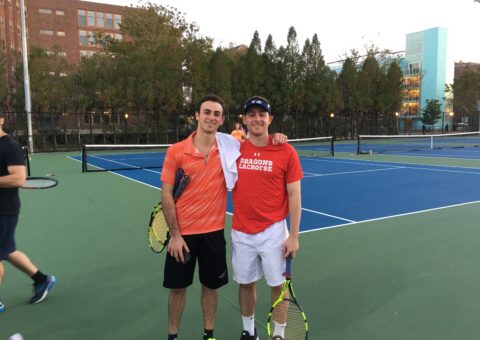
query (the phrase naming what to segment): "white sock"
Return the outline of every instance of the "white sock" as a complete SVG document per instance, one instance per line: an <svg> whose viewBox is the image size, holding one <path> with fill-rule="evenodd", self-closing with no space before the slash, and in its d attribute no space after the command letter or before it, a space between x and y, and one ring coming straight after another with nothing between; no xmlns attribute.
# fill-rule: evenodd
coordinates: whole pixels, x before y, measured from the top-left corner
<svg viewBox="0 0 480 340"><path fill-rule="evenodd" d="M282 324L275 322L274 323L274 327L273 336L277 336L277 335L282 337L283 339L284 337L285 330L286 326L286 323Z"/></svg>
<svg viewBox="0 0 480 340"><path fill-rule="evenodd" d="M249 332L250 335L253 336L255 331L255 320L254 315L250 316L247 317L243 316L242 315L243 326L244 330Z"/></svg>

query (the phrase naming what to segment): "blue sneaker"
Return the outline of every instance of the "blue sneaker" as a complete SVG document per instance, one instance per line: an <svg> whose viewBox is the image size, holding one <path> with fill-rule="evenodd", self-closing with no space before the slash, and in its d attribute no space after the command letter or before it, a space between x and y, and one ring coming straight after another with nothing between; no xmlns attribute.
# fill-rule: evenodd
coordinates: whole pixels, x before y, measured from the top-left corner
<svg viewBox="0 0 480 340"><path fill-rule="evenodd" d="M52 275L48 275L47 280L43 283L41 284L37 284L33 286L34 294L32 298L30 299L29 303L32 304L40 303L42 301L47 297L48 293L56 283L56 277Z"/></svg>
<svg viewBox="0 0 480 340"><path fill-rule="evenodd" d="M0 312L3 312L5 310L5 306L0 300Z"/></svg>

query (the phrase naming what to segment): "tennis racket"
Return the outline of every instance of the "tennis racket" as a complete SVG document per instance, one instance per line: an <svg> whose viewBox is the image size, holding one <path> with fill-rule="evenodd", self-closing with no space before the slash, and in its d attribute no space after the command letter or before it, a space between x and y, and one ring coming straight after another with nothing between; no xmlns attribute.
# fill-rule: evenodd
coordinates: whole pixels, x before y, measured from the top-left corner
<svg viewBox="0 0 480 340"><path fill-rule="evenodd" d="M290 255L286 260L286 271L284 274L286 281L279 297L273 304L268 315L267 328L269 339L280 340L306 340L308 337L308 324L306 316L296 298L292 285L291 264L292 258ZM275 328L279 326L279 330Z"/></svg>
<svg viewBox="0 0 480 340"><path fill-rule="evenodd" d="M27 177L26 181L22 187L24 189L46 189L54 187L58 184L58 180L55 179L50 177Z"/></svg>
<svg viewBox="0 0 480 340"><path fill-rule="evenodd" d="M161 253L165 248L168 243L170 237L169 228L162 207L162 202L158 202L154 207L151 213L149 225L147 229L149 248L156 253ZM174 195L174 199L177 200L189 182L189 176L185 175L183 169L178 169L176 173L174 189L176 188Z"/></svg>

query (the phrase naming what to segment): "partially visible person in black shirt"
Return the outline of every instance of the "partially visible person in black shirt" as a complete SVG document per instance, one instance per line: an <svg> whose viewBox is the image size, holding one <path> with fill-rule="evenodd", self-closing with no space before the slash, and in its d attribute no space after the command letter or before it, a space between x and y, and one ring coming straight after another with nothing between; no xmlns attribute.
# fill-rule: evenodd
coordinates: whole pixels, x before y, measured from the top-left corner
<svg viewBox="0 0 480 340"><path fill-rule="evenodd" d="M3 259L7 261L27 275L33 280L34 294L28 302L34 304L43 301L47 296L49 291L54 285L56 281L55 276L42 273L32 262L26 254L16 249L15 239L14 236L20 210L20 202L18 188L22 187L26 178L26 171L24 155L20 145L2 129L5 122L4 114L0 111L0 285L3 279L4 273ZM4 304L0 300L0 313L5 309Z"/></svg>

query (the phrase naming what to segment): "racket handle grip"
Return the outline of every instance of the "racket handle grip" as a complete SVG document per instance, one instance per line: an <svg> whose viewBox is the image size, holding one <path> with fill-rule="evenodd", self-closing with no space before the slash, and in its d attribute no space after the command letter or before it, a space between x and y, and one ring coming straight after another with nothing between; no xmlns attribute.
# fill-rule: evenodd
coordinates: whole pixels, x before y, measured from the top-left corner
<svg viewBox="0 0 480 340"><path fill-rule="evenodd" d="M286 258L286 262L285 277L287 278L291 278L291 269L292 255L290 255Z"/></svg>

